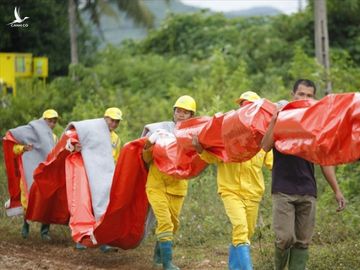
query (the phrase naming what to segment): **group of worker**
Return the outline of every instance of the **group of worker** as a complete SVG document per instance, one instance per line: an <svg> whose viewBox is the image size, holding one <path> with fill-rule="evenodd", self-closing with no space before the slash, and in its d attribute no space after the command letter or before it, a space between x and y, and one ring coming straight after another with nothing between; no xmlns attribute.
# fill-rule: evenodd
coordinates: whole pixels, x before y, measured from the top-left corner
<svg viewBox="0 0 360 270"><path fill-rule="evenodd" d="M201 159L208 163L213 163L217 165L217 178L218 192L223 202L226 213L232 225L232 242L229 247L228 266L230 270L248 270L253 269L250 251L251 239L254 233L258 215L259 205L265 189L262 167L264 166L272 171L273 228L275 233L275 269L285 269L287 265L289 270L304 270L308 259L308 249L312 236L315 224L315 215L317 191L313 164L301 158L280 153L274 146L273 130L277 119L277 111L273 117L261 144L262 149L250 160L242 163L226 163L206 150L200 143L198 138L195 134L192 139L192 143ZM179 226L180 220L180 214L188 188L188 180L181 180L160 171L153 161L152 153L154 145L161 137L158 132L159 128L173 133L176 123L192 118L196 115L196 101L191 97L186 95L178 98L173 107L173 120L166 122L160 122L148 129L144 135L148 137L148 141L144 147L142 155L148 169L148 176L146 186L146 193L156 219L156 241L153 258L154 266L168 270L180 269L172 261L174 235ZM109 108L103 115L111 133L111 139L114 160L118 158L120 147L120 140L114 131L122 119L122 114L119 108ZM295 84L291 92L293 100L316 98L316 85L310 80L300 79ZM345 200L337 183L334 167L328 166L321 166L322 172L335 194L339 212L345 208ZM247 91L240 96L236 102L240 107L249 102L253 102L261 98L255 92ZM55 125L59 115L53 110L48 110L43 113L43 118L52 130ZM17 154L32 150L32 145L16 145L13 152ZM48 239L49 225L43 224L41 228L41 234L43 238ZM22 232L23 237L27 237L29 230L29 225L25 220ZM75 145L74 151L81 151L81 145ZM57 140L54 134L54 143ZM26 204L24 199L24 209Z"/></svg>

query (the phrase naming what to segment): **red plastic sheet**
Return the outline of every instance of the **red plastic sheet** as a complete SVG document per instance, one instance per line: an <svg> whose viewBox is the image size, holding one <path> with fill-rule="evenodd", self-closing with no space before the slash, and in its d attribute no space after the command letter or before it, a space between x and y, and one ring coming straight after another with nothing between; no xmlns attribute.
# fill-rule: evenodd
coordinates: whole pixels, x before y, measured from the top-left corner
<svg viewBox="0 0 360 270"><path fill-rule="evenodd" d="M8 182L8 189L10 197L10 203L8 206L9 209L19 207L21 207L21 202L20 179L24 179L24 175L21 157L19 154L18 156L13 153L13 147L17 142L10 132L7 132L3 140L3 147L4 159L6 171ZM26 188L26 181L23 182ZM27 188L24 189L27 191Z"/></svg>
<svg viewBox="0 0 360 270"><path fill-rule="evenodd" d="M269 124L273 114L276 109L276 105L264 99L252 103L250 102L237 110L226 114L222 126L222 138L227 155L226 162L241 162L249 160L261 150L260 144Z"/></svg>
<svg viewBox="0 0 360 270"><path fill-rule="evenodd" d="M169 175L171 175L179 179L189 179L196 176L202 172L206 168L207 164L199 157L194 149L187 149L181 146L174 137L174 141L167 145L163 145L155 144L153 150L153 156L154 162L157 167L161 171Z"/></svg>
<svg viewBox="0 0 360 270"><path fill-rule="evenodd" d="M72 237L75 242L80 242L83 237L91 235L93 231L96 221L93 212L91 198L91 194L88 179L84 165L84 162L81 153L74 153L67 157L65 162L66 182L67 200L69 207L70 216L69 225Z"/></svg>
<svg viewBox="0 0 360 270"><path fill-rule="evenodd" d="M146 195L145 188L147 177L147 170L142 159L142 152L146 139L142 138L128 143L122 148L115 171L110 196L110 203L104 215L97 225L94 231L95 240L100 243L105 243L125 249L134 248L139 245L143 237L148 209L148 200Z"/></svg>
<svg viewBox="0 0 360 270"><path fill-rule="evenodd" d="M141 241L144 233L146 216L148 209L148 202L145 191L145 187L147 176L147 171L142 160L142 151L146 138L136 140L127 144L122 148L115 171L110 194L110 201L107 210L102 218L97 223L92 213L91 196L88 181L82 158L81 153L71 153L65 149L66 143L69 138L73 144L77 141L76 131L72 130L65 133L61 138L59 142L48 156L46 161L40 164L34 174L34 181L30 193L27 215L28 220L51 224L69 224L74 241L83 243L88 246L95 246L99 244L110 244L124 249L135 248Z"/></svg>
<svg viewBox="0 0 360 270"><path fill-rule="evenodd" d="M158 168L162 171L168 174L178 176L179 172L173 174L173 168L177 166L184 171L192 172L185 175L190 176L196 176L201 170L194 170L205 167L195 166L197 155L192 145L192 138L194 134L198 135L199 141L206 150L214 154L226 162L242 162L251 159L260 149L260 145L262 138L266 131L269 123L276 108L276 106L272 103L264 99L253 103L249 102L237 110L222 114L217 114L213 117L200 117L191 119L178 123L174 132L178 143L164 149L165 152L178 153L175 158L175 154L164 164L157 162ZM171 148L178 148L176 151Z"/></svg>
<svg viewBox="0 0 360 270"><path fill-rule="evenodd" d="M227 155L224 147L224 143L222 137L222 126L224 118L226 114L219 113L211 117L206 116L194 118L190 119L186 121L182 121L177 124L174 132L175 134L178 145L187 150L195 152L195 150L192 145L192 139L193 135L198 135L199 141L205 149L206 149L217 156L222 159L227 159Z"/></svg>
<svg viewBox="0 0 360 270"><path fill-rule="evenodd" d="M350 93L348 94L332 94L325 97L319 101L309 100L301 100L292 102L285 106L279 114L274 130L275 147L283 153L299 156L316 164L325 165L335 165L357 161L360 157L360 93Z"/></svg>
<svg viewBox="0 0 360 270"><path fill-rule="evenodd" d="M36 221L48 224L68 224L70 216L68 208L66 188L65 161L70 154L65 148L68 138L74 142L78 140L75 132L68 132L62 136L57 144L49 154L45 162L41 163L34 172L34 181L31 188L29 198L28 207L26 215L27 220Z"/></svg>

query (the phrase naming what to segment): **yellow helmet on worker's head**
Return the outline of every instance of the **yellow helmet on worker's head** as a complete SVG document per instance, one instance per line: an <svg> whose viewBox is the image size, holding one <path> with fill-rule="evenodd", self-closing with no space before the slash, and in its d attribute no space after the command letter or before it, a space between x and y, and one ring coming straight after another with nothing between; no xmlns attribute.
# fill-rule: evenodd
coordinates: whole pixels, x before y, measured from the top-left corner
<svg viewBox="0 0 360 270"><path fill-rule="evenodd" d="M58 113L53 109L48 109L44 111L42 116L44 119L57 118L58 118Z"/></svg>
<svg viewBox="0 0 360 270"><path fill-rule="evenodd" d="M104 116L104 117L108 117L115 120L123 120L122 115L122 113L120 109L116 107L113 107L109 108L105 111Z"/></svg>
<svg viewBox="0 0 360 270"><path fill-rule="evenodd" d="M238 99L237 98L235 102L239 104L240 105L243 101L247 100L245 101L251 101L251 102L261 99L259 95L256 93L252 91L247 91L243 93L242 93L240 97Z"/></svg>
<svg viewBox="0 0 360 270"><path fill-rule="evenodd" d="M181 108L186 110L191 111L195 113L196 111L196 103L194 99L190 96L186 95L179 97L176 101L173 107L174 108Z"/></svg>

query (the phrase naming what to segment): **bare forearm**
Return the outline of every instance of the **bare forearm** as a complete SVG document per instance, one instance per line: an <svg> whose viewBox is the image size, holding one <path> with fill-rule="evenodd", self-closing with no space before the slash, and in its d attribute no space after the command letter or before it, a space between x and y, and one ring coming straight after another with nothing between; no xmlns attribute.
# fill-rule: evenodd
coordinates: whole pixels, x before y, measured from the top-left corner
<svg viewBox="0 0 360 270"><path fill-rule="evenodd" d="M337 182L335 172L335 167L333 166L321 166L322 172L325 177L327 181L331 187L335 195L335 197L338 203L338 206L337 211L342 211L346 206L346 202L344 197Z"/></svg>
<svg viewBox="0 0 360 270"><path fill-rule="evenodd" d="M322 172L326 179L329 184L334 192L335 193L340 192L340 190L339 186L337 182L335 171L335 167L333 166L321 166L321 168Z"/></svg>
<svg viewBox="0 0 360 270"><path fill-rule="evenodd" d="M274 146L274 130L275 122L276 121L272 120L269 125L268 129L263 138L261 144L262 149L267 152L269 152Z"/></svg>

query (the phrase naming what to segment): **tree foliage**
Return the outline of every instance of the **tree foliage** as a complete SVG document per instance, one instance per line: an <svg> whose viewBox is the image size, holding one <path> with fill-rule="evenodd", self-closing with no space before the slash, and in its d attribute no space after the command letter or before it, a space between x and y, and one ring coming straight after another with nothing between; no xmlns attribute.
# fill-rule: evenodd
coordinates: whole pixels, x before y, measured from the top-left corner
<svg viewBox="0 0 360 270"><path fill-rule="evenodd" d="M70 49L67 13L67 7L62 0L16 0L12 1L0 1L0 30L1 34L0 43L0 51L5 52L26 52L31 53L35 56L45 56L49 58L49 73L53 76L66 75L68 72L68 67L70 60ZM79 32L80 53L85 62L91 55L96 48L96 41L90 36L89 29L84 26ZM7 24L14 20L14 7L20 7L22 17L28 16L30 18L25 21L29 26L25 28L19 27L11 27Z"/></svg>

